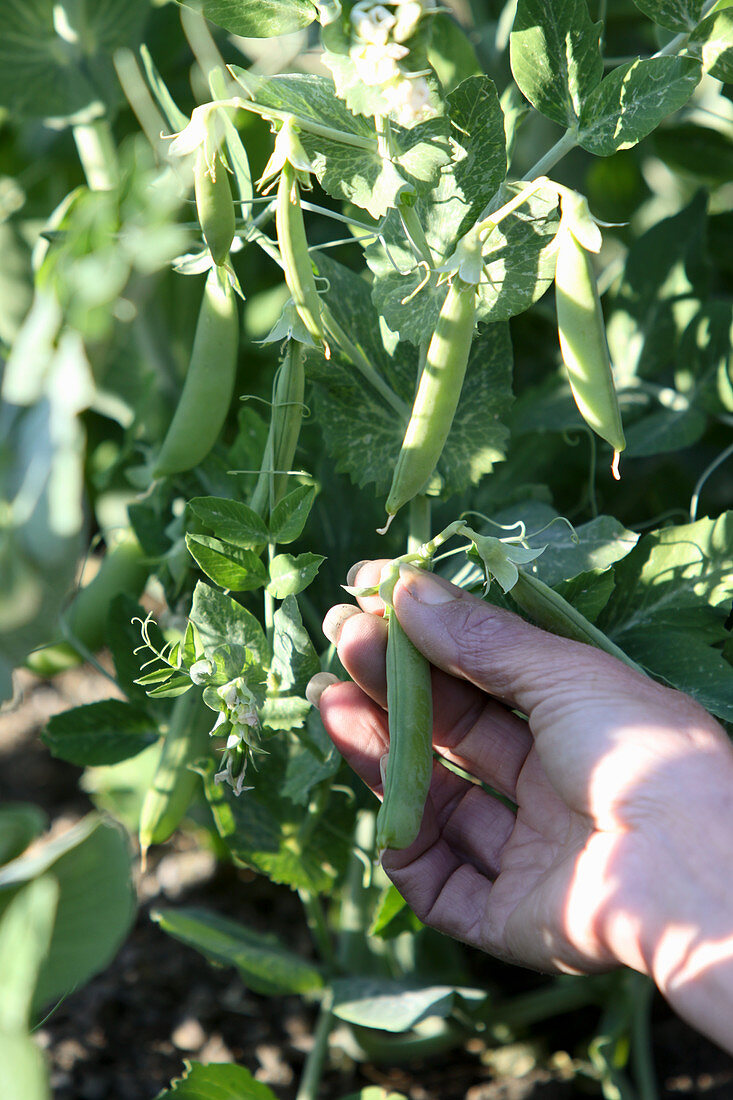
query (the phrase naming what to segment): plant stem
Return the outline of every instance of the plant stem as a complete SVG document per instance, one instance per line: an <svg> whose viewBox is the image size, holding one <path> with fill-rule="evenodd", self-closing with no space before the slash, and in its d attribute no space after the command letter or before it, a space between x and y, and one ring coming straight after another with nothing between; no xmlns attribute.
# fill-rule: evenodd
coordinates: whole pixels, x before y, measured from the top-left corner
<svg viewBox="0 0 733 1100"><path fill-rule="evenodd" d="M317 1100L319 1086L328 1049L328 1040L333 1024L332 1006L333 998L331 991L327 990L324 994L321 1003L314 1039L314 1044L307 1058L295 1100Z"/></svg>
<svg viewBox="0 0 733 1100"><path fill-rule="evenodd" d="M545 175L566 155L577 145L577 135L575 131L569 128L565 133L535 165L522 175L525 179L532 180L539 176Z"/></svg>
<svg viewBox="0 0 733 1100"><path fill-rule="evenodd" d="M119 169L116 149L109 122L106 118L100 118L90 123L78 124L73 127L73 134L79 156L89 188L94 191L111 190L116 186L119 178Z"/></svg>
<svg viewBox="0 0 733 1100"><path fill-rule="evenodd" d="M384 379L379 375L366 356L349 338L335 319L331 311L324 304L323 311L323 320L327 331L351 360L353 364L390 406L396 412L406 420L410 411L406 403L399 398Z"/></svg>
<svg viewBox="0 0 733 1100"><path fill-rule="evenodd" d="M634 975L632 1003L631 1032L631 1056L634 1076L640 1100L658 1100L658 1094L655 1069L653 1062L650 1022L651 1008L654 992L654 987L650 980L641 975Z"/></svg>
<svg viewBox="0 0 733 1100"><path fill-rule="evenodd" d="M306 915L306 922L320 956L329 969L337 969L338 963L322 906L318 896L302 888L298 893Z"/></svg>
<svg viewBox="0 0 733 1100"><path fill-rule="evenodd" d="M349 973L364 971L369 959L365 930L369 919L368 907L370 891L364 884L365 867L363 860L352 851L349 861L339 917L338 960L343 969ZM376 830L376 814L371 810L364 810L357 817L354 833L354 848L373 853Z"/></svg>
<svg viewBox="0 0 733 1100"><path fill-rule="evenodd" d="M412 499L409 504L408 537L407 553L414 553L418 551L419 547L430 540L431 534L431 499L423 493Z"/></svg>
<svg viewBox="0 0 733 1100"><path fill-rule="evenodd" d="M266 587L264 590L264 616L268 646L271 651L274 637L274 612L275 608L274 599ZM271 565L276 553L276 544L268 543L268 565Z"/></svg>

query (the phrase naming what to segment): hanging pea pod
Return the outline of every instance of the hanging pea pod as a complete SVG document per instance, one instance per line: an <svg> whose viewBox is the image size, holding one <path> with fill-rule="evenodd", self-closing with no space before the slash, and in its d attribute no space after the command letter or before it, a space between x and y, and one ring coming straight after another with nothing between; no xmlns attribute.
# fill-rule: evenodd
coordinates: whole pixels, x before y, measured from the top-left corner
<svg viewBox="0 0 733 1100"><path fill-rule="evenodd" d="M175 698L169 726L163 740L161 755L150 786L144 797L139 823L139 840L144 868L148 848L154 844L162 843L169 838L180 823L190 804L200 778L190 767L193 763L208 752L211 711L202 702L200 694L195 689Z"/></svg>
<svg viewBox="0 0 733 1100"><path fill-rule="evenodd" d="M197 154L194 172L194 186L197 214L205 240L215 264L220 265L225 263L234 237L235 229L235 217L232 193L227 169L218 153L208 163L204 147L200 146Z"/></svg>
<svg viewBox="0 0 733 1100"><path fill-rule="evenodd" d="M426 488L434 472L451 428L459 401L472 343L476 308L476 284L465 282L457 273L453 278L431 339L403 442L394 472L386 506L389 517L387 527L398 510Z"/></svg>
<svg viewBox="0 0 733 1100"><path fill-rule="evenodd" d="M384 600L388 625L387 655L386 659L389 736L389 751L384 771L383 800L377 818L377 845L379 849L404 849L414 842L420 829L432 774L432 732L433 726L431 677L429 664L404 631L391 605L391 597L398 575L396 568L380 587L380 594Z"/></svg>
<svg viewBox="0 0 733 1100"><path fill-rule="evenodd" d="M571 389L580 414L592 430L614 448L613 473L618 478L618 456L626 446L608 349L602 312L589 247L593 242L588 233L585 221L574 216L578 214L578 203L573 203L571 212L566 216L567 199L563 195L563 221L559 232L555 285L559 341Z"/></svg>
<svg viewBox="0 0 733 1100"><path fill-rule="evenodd" d="M286 489L288 476L284 471L290 470L294 459L302 422L304 405L305 373L302 344L292 338L288 343L283 361L277 372L274 388L271 421L261 470L251 501L251 507L261 515L276 505Z"/></svg>
<svg viewBox="0 0 733 1100"><path fill-rule="evenodd" d="M213 267L207 277L196 329L190 363L180 400L164 441L153 472L155 478L188 470L203 460L219 437L231 403L236 373L239 332L238 314L235 296L226 275Z"/></svg>
<svg viewBox="0 0 733 1100"><path fill-rule="evenodd" d="M287 159L282 166L278 188L276 204L276 227L278 243L283 262L285 279L298 313L311 336L318 341L323 341L324 335L321 317L321 304L309 255L300 200L300 194L296 170Z"/></svg>

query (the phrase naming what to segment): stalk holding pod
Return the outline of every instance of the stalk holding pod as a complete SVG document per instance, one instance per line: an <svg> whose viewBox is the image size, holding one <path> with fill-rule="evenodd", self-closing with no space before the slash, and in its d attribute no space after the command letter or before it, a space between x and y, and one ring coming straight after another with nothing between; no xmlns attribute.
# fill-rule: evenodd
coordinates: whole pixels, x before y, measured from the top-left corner
<svg viewBox="0 0 733 1100"><path fill-rule="evenodd" d="M597 245L589 237L589 227L583 219L585 201L578 196L568 198L563 191L563 219L560 229L555 280L557 317L560 346L573 396L581 416L593 431L610 444L614 450L612 473L618 478L618 457L626 445L609 355L602 311L588 244L594 243L594 250L600 247L600 234L585 208L585 217L596 231Z"/></svg>
<svg viewBox="0 0 733 1100"><path fill-rule="evenodd" d="M399 623L391 602L392 593L398 576L396 567L379 588L385 603L388 631L386 666L389 731L389 749L383 780L383 801L378 814L376 839L378 849L403 849L413 843L419 831L432 775L432 698L430 668L426 659L413 644Z"/></svg>
<svg viewBox="0 0 733 1100"><path fill-rule="evenodd" d="M196 328L190 362L180 399L153 471L154 478L189 470L203 460L217 441L225 421L232 397L236 373L239 332L238 314L235 296L226 274L213 267L208 273Z"/></svg>

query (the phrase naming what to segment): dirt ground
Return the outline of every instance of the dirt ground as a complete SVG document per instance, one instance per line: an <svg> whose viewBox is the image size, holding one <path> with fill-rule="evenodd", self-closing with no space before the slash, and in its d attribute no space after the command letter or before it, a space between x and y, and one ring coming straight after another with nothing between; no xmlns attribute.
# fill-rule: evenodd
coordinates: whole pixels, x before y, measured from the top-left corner
<svg viewBox="0 0 733 1100"><path fill-rule="evenodd" d="M63 1002L41 1026L35 1036L48 1055L54 1100L152 1100L182 1070L185 1057L204 1062L233 1061L246 1066L282 1100L295 1100L300 1072L312 1042L315 1011L298 998L265 998L245 989L234 971L210 966L200 955L166 936L149 918L151 905L201 905L238 918L255 927L277 932L296 950L309 950L298 898L252 873L222 865L184 834L155 852L146 873L138 877L139 913L131 934L109 968ZM403 1092L412 1100L563 1100L598 1094L571 1075L570 1057L543 1061L528 1047L508 1050L499 1058L474 1038L464 1048L434 1061L392 1068L354 1062L336 1048L322 1084L321 1100L337 1100L369 1084ZM51 713L111 695L111 682L86 667L66 673L46 684L25 673L18 676L16 698L0 712L0 801L31 801L47 811L54 832L67 828L93 807L78 785L79 769L52 759L38 736ZM656 998L652 1029L660 1100L733 1100L733 1060L685 1026Z"/></svg>

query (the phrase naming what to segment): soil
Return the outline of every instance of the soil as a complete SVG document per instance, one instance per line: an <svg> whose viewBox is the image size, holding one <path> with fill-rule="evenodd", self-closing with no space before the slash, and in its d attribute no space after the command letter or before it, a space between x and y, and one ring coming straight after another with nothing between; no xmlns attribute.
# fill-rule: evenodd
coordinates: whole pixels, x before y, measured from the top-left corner
<svg viewBox="0 0 733 1100"><path fill-rule="evenodd" d="M130 935L110 967L68 998L42 1023L35 1036L48 1055L54 1100L151 1100L183 1071L184 1058L204 1062L233 1061L246 1066L282 1100L295 1100L300 1072L313 1041L315 1009L298 998L265 998L246 989L232 970L212 967L198 954L165 935L150 919L151 907L178 904L201 905L242 920L254 927L277 932L296 952L310 950L299 903L292 894L247 871L223 865L185 833L155 852L146 873L138 876L139 914ZM572 1097L598 1095L597 1088L574 1074L570 1055L548 1056L526 1043L492 1052L482 1040L473 1038L462 1049L432 1061L394 1068L355 1062L336 1048L322 1082L319 1100L338 1100L370 1084L403 1093L412 1100L568 1100ZM78 785L80 770L51 758L38 736L51 713L111 695L109 680L85 666L44 683L25 672L17 675L15 700L0 713L0 801L31 801L47 811L54 833L67 829L94 807ZM733 1096L733 1059L686 1026L657 997L651 1026L660 1100L731 1100Z"/></svg>

